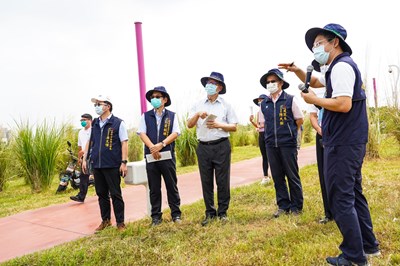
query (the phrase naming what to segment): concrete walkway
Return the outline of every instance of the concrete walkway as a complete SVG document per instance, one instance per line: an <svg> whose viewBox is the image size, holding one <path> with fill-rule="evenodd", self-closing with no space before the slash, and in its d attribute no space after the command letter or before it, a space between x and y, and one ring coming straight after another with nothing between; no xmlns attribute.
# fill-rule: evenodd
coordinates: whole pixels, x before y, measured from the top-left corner
<svg viewBox="0 0 400 266"><path fill-rule="evenodd" d="M0 263L8 260L38 251L50 248L60 244L93 234L95 229L101 221L97 198L97 196L87 197L84 203L71 202L56 205L34 210L28 211L0 219ZM125 203L125 219L126 223L132 222L144 218L147 214L147 207L146 190L144 186L139 186L127 185L123 190L123 196ZM232 164L231 171L231 187L236 187L260 181L262 177L262 161L261 156L253 159L247 160ZM181 199L181 204L189 204L202 199L202 193L200 179L198 171L193 173L183 174L178 177L178 183ZM299 151L298 159L299 167L311 164L316 163L315 146L310 146ZM163 190L163 208L167 208L165 190ZM115 226L115 220L112 221Z"/></svg>

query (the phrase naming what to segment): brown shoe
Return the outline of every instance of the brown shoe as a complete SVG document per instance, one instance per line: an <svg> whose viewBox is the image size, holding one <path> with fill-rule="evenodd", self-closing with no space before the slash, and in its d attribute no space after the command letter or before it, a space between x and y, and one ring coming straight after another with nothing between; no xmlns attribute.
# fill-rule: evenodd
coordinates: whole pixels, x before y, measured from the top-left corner
<svg viewBox="0 0 400 266"><path fill-rule="evenodd" d="M94 230L97 232L101 231L110 226L111 226L111 221L109 220L105 220Z"/></svg>
<svg viewBox="0 0 400 266"><path fill-rule="evenodd" d="M117 227L118 231L122 231L120 232L125 231L126 227L124 223L123 222L121 223L117 223Z"/></svg>

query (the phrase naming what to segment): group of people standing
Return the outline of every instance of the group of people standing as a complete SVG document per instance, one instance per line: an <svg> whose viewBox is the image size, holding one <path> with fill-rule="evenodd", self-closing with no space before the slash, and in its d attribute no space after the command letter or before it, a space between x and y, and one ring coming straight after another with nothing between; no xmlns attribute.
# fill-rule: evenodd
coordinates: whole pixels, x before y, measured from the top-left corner
<svg viewBox="0 0 400 266"><path fill-rule="evenodd" d="M368 265L367 256L380 255L379 244L374 233L368 203L362 192L362 177L361 172L368 136L368 123L366 111L366 96L362 86L361 74L351 56L352 50L346 42L347 32L340 24L329 24L321 28L311 28L305 35L306 45L314 53L314 64L322 74L319 78L313 76L310 81L311 88L325 87L324 95L319 97L312 91L300 93L306 102L317 107L311 113L311 122L317 133L316 139L318 167L325 212L323 223L334 219L344 239L339 247L342 252L339 256L325 258L330 265ZM303 210L303 192L297 161L298 137L304 118L296 98L284 91L290 86L280 69L295 73L301 81L305 81L306 73L294 64L283 63L267 71L260 79L260 84L269 92L253 100L260 108L256 122L250 117L251 122L258 128L260 149L263 159L263 183L269 183L268 165L270 169L276 194L277 211L272 215L277 218L284 214L300 215ZM223 75L213 71L209 76L200 79L207 95L192 107L187 122L189 128L196 127L198 143L196 151L205 207L205 216L201 224L205 226L217 218L224 222L228 221L228 211L230 200L230 175L231 155L230 132L236 131L238 120L233 108L221 95L227 93ZM93 121L89 140L83 149L82 168L86 171L89 159L93 168L102 221L96 232L110 226L111 197L118 230L124 230L124 203L120 187L121 177L126 176L127 168L128 135L124 121L112 115L112 103L109 97L100 96L92 99L98 117ZM154 108L143 114L137 132L145 146L146 167L150 191L152 226L162 224L161 195L161 175L165 181L172 222L181 223L180 197L177 184L176 163L174 152L174 141L180 134L177 118L174 112L165 108L171 104L171 98L164 87L160 86L146 92L146 98ZM214 175L217 186L217 206L214 201Z"/></svg>

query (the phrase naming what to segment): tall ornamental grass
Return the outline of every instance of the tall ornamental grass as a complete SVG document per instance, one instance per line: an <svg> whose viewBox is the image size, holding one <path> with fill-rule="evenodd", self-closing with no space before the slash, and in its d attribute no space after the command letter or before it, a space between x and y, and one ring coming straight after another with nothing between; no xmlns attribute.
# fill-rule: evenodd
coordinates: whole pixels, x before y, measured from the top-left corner
<svg viewBox="0 0 400 266"><path fill-rule="evenodd" d="M31 187L33 191L38 192L49 188L56 173L57 169L58 158L60 154L60 149L64 139L64 126L57 127L54 123L50 125L45 120L42 124L37 125L35 129L27 122L22 122L17 125L17 132L15 136L14 149L18 161L21 165L24 171L26 181Z"/></svg>
<svg viewBox="0 0 400 266"><path fill-rule="evenodd" d="M181 135L176 139L175 144L175 150L177 159L180 163L180 166L186 166L195 165L197 162L196 148L198 143L196 133L195 127L189 129L187 126L187 116L180 119L180 123Z"/></svg>
<svg viewBox="0 0 400 266"><path fill-rule="evenodd" d="M143 160L144 156L144 145L140 138L137 134L136 131L138 130L134 129L129 133L128 148L129 146L128 154L128 158L130 162Z"/></svg>
<svg viewBox="0 0 400 266"><path fill-rule="evenodd" d="M7 171L11 161L10 162L9 149L8 144L7 144L0 142L0 192L3 191L3 190L6 185L7 179L8 181L7 175L8 171Z"/></svg>

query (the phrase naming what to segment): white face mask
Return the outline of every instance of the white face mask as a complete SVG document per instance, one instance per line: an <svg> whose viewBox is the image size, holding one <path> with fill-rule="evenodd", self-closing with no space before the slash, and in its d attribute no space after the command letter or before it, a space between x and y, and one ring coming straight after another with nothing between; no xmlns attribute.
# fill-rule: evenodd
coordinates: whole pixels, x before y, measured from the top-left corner
<svg viewBox="0 0 400 266"><path fill-rule="evenodd" d="M267 87L266 88L269 93L272 94L278 91L279 87L278 86L278 82L273 82L275 83L271 83L267 84Z"/></svg>

